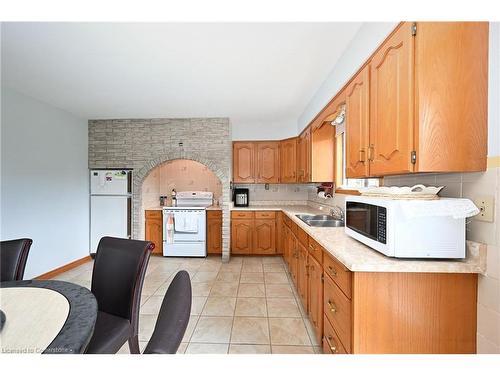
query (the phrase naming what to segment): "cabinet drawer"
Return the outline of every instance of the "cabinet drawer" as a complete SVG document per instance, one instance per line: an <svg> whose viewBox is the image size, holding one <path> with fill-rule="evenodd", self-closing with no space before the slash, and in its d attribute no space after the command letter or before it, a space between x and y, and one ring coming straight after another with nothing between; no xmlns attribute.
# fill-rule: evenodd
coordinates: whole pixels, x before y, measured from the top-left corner
<svg viewBox="0 0 500 375"><path fill-rule="evenodd" d="M324 259L324 270L325 274L331 277L331 278L348 298L351 298L351 277L352 273L348 269L325 252Z"/></svg>
<svg viewBox="0 0 500 375"><path fill-rule="evenodd" d="M351 348L351 302L343 293L330 277L326 276L324 278L324 313L337 333L341 342L345 348Z"/></svg>
<svg viewBox="0 0 500 375"><path fill-rule="evenodd" d="M162 210L146 210L145 213L145 217L148 219L161 219L162 217Z"/></svg>
<svg viewBox="0 0 500 375"><path fill-rule="evenodd" d="M218 219L222 218L222 211L220 210L208 210L206 211L207 215L207 218L210 219Z"/></svg>
<svg viewBox="0 0 500 375"><path fill-rule="evenodd" d="M290 228L292 223L292 221L285 213L283 216L283 220L286 226Z"/></svg>
<svg viewBox="0 0 500 375"><path fill-rule="evenodd" d="M308 246L308 236L306 232L297 226L297 237L299 241L303 246L307 248Z"/></svg>
<svg viewBox="0 0 500 375"><path fill-rule="evenodd" d="M276 217L276 212L274 211L255 211L255 218L258 219L272 219Z"/></svg>
<svg viewBox="0 0 500 375"><path fill-rule="evenodd" d="M231 214L231 218L234 219L250 219L254 218L254 212L252 211L232 211Z"/></svg>
<svg viewBox="0 0 500 375"><path fill-rule="evenodd" d="M324 321L324 325L323 348L323 354L349 354L342 345L339 338L326 316L325 315Z"/></svg>
<svg viewBox="0 0 500 375"><path fill-rule="evenodd" d="M314 240L310 237L309 236L308 243L308 249L310 254L321 264L323 264L323 248Z"/></svg>

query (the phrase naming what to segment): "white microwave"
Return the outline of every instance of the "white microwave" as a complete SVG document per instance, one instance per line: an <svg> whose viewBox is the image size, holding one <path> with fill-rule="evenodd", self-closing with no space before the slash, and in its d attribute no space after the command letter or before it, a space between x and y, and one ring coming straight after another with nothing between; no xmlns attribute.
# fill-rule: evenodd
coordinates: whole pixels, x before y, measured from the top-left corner
<svg viewBox="0 0 500 375"><path fill-rule="evenodd" d="M456 219L450 216L444 216L434 215L414 217L408 214L404 206L409 201L357 196L346 197L345 216L345 230L346 234L387 256L399 258L465 258L466 251L465 230L465 219Z"/></svg>

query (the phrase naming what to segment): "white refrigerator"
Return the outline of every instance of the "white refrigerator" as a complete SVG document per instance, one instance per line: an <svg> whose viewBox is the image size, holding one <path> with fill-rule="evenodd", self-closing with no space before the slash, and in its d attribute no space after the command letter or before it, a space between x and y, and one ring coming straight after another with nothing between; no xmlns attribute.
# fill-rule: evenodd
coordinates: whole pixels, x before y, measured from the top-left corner
<svg viewBox="0 0 500 375"><path fill-rule="evenodd" d="M106 169L108 170L90 170L90 253L95 253L100 239L104 236L109 236L123 238L131 238L131 208L132 186L132 171L124 169L114 170Z"/></svg>

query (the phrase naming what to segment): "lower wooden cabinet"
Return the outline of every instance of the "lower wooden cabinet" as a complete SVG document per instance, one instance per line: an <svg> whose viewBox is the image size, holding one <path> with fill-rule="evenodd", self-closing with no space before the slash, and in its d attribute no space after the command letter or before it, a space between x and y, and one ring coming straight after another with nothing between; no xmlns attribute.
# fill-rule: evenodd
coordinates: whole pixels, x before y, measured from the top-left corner
<svg viewBox="0 0 500 375"><path fill-rule="evenodd" d="M254 219L233 219L231 222L231 254L251 254L252 252Z"/></svg>
<svg viewBox="0 0 500 375"><path fill-rule="evenodd" d="M288 248L289 256L289 260L288 262L290 274L295 286L297 286L298 274L298 241L295 234L292 229L290 230L288 242L289 250Z"/></svg>
<svg viewBox="0 0 500 375"><path fill-rule="evenodd" d="M298 240L298 253L297 276L297 291L302 303L302 304L306 311L308 307L308 293L309 279L308 268L308 252L306 247Z"/></svg>
<svg viewBox="0 0 500 375"><path fill-rule="evenodd" d="M324 354L348 354L348 351L346 351L333 327L330 323L327 317L325 315L324 320L324 327L323 344L322 346Z"/></svg>
<svg viewBox="0 0 500 375"><path fill-rule="evenodd" d="M276 223L274 219L255 219L254 228L254 247L252 253L262 255L271 255L276 253Z"/></svg>
<svg viewBox="0 0 500 375"><path fill-rule="evenodd" d="M323 286L322 282L323 276L323 270L321 266L314 257L310 256L309 259L309 276L308 280L309 284L308 296L309 298L308 309L308 313L310 321L313 326L316 337L319 343L323 335Z"/></svg>
<svg viewBox="0 0 500 375"><path fill-rule="evenodd" d="M243 255L275 255L277 252L276 242L277 244L276 213L273 211L233 211L231 214L231 253Z"/></svg>
<svg viewBox="0 0 500 375"><path fill-rule="evenodd" d="M222 211L218 210L207 210L207 233L206 237L207 245L207 254L222 254Z"/></svg>
<svg viewBox="0 0 500 375"><path fill-rule="evenodd" d="M154 243L155 247L152 254L163 254L163 227L162 210L145 210L145 240L150 241Z"/></svg>
<svg viewBox="0 0 500 375"><path fill-rule="evenodd" d="M322 345L324 354L391 354L408 353L463 354L476 352L477 308L477 274L370 272L352 272L294 223L288 216L284 215L282 235L284 260L303 306L307 313L318 343Z"/></svg>

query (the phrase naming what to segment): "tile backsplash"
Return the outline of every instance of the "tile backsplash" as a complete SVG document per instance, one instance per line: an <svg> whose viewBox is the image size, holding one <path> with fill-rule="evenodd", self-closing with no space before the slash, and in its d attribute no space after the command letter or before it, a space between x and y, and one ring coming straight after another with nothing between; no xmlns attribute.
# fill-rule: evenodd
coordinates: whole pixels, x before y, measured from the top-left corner
<svg viewBox="0 0 500 375"><path fill-rule="evenodd" d="M249 198L250 204L257 201L308 201L308 185L304 184L268 184L269 189L267 191L264 184L235 184L234 186L238 188L249 188Z"/></svg>

